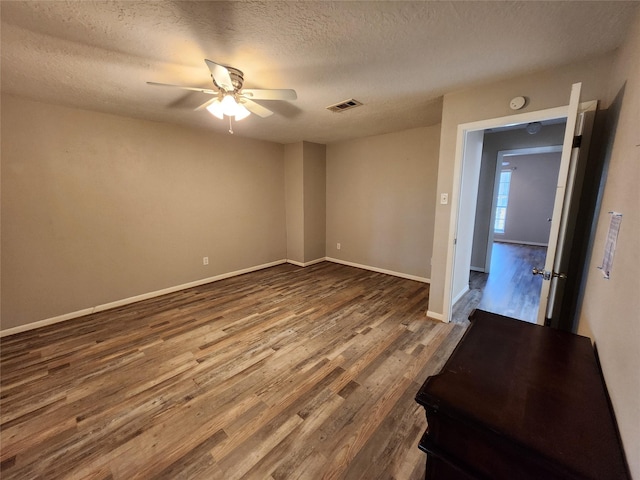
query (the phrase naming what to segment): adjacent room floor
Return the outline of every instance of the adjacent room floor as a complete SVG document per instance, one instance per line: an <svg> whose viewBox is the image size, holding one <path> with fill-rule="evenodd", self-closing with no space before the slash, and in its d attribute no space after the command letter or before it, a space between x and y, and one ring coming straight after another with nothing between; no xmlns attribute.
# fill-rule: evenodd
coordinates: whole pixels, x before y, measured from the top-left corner
<svg viewBox="0 0 640 480"><path fill-rule="evenodd" d="M491 312L534 323L537 317L542 277L533 275L531 271L533 267L543 267L546 256L546 247L494 242L493 247L490 274L471 272L470 281L470 290L472 298L478 299L477 308Z"/></svg>

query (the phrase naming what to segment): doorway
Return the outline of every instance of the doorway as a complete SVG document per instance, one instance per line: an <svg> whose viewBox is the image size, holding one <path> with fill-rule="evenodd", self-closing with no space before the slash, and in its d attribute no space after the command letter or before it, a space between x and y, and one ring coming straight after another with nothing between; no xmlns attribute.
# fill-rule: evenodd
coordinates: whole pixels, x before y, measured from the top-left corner
<svg viewBox="0 0 640 480"><path fill-rule="evenodd" d="M542 268L545 262L553 205L566 122L554 120L539 125L533 135L527 130L528 124L500 131L485 131L476 210L471 260L470 288L480 289L481 301L477 307L487 311L535 323L538 310L541 283L542 279L531 274L532 268Z"/></svg>
<svg viewBox="0 0 640 480"><path fill-rule="evenodd" d="M470 263L474 221L478 189L478 181L484 130L507 127L524 123L539 122L557 119L566 119L566 125L549 239L549 246L543 271L535 272L543 277L537 323L541 325L555 322L555 308L560 305L558 293L566 276L562 265L569 257L573 236L572 223L575 219L576 196L581 192L581 179L586 156L592 121L598 101L580 103L580 83L572 85L570 100L567 106L462 124L458 125L457 144L453 175L454 180L452 194L455 204L451 211L449 227L449 245L447 249L443 316L445 321L451 321L455 302L469 290ZM582 135L587 135L580 148Z"/></svg>
<svg viewBox="0 0 640 480"><path fill-rule="evenodd" d="M452 195L456 202L451 212L451 220L449 224L449 246L446 259L444 302L443 315L446 322L451 320L453 311L452 307L469 289L469 282L474 220L477 198L481 156L483 144L484 131L488 129L509 127L509 126L567 118L571 110L572 125L567 124L567 130L573 131L579 102L580 84L574 84L572 90L569 105L535 112L530 112L499 118L485 120L459 125L457 135L457 145L453 176L455 180L453 184ZM569 163L569 156L572 152L571 145L572 137L565 135L563 143L563 153L560 171L566 173ZM559 223L555 221L552 224L552 232L557 235ZM556 202L554 212L563 204ZM564 186L559 186L557 192L564 191ZM548 256L547 263L554 260ZM545 272L549 269L545 263Z"/></svg>

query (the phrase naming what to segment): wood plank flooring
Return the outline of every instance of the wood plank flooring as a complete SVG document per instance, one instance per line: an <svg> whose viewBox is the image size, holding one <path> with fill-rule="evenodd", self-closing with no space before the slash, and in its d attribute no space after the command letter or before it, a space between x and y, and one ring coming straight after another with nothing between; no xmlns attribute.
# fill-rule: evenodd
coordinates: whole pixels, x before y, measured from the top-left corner
<svg viewBox="0 0 640 480"><path fill-rule="evenodd" d="M426 426L424 412L413 399L426 377L437 372L464 333L464 326L433 321L425 317L429 289L426 284L326 262L304 268L286 264L1 339L0 472L2 479L48 478L117 479L154 478L183 479L423 479L425 456L416 446Z"/></svg>
<svg viewBox="0 0 640 480"><path fill-rule="evenodd" d="M542 277L532 275L531 271L534 266L543 267L546 259L546 247L494 242L491 265L489 275L483 274L471 276L476 288L482 290L482 296L478 308L487 311L534 323L536 322L540 297L540 291L542 283Z"/></svg>

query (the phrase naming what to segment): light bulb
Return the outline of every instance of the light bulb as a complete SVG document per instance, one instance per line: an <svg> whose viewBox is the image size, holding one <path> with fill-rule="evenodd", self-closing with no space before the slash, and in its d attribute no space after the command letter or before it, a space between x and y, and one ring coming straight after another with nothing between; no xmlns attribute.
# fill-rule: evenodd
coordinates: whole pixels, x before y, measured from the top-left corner
<svg viewBox="0 0 640 480"><path fill-rule="evenodd" d="M236 121L242 120L250 115L249 109L248 111L245 106L241 104L239 104L238 103L235 118Z"/></svg>
<svg viewBox="0 0 640 480"><path fill-rule="evenodd" d="M238 110L238 105L232 95L225 95L221 103L223 114L229 116L235 116Z"/></svg>
<svg viewBox="0 0 640 480"><path fill-rule="evenodd" d="M215 99L213 103L212 103L208 106L206 108L210 113L220 119L223 119L224 112L223 111L223 107L221 103L218 99Z"/></svg>

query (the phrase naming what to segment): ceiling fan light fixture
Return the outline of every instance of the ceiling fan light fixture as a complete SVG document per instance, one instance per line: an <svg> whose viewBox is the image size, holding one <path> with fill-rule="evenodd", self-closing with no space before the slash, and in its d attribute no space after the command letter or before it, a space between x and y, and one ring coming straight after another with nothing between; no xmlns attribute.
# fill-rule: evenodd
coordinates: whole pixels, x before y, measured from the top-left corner
<svg viewBox="0 0 640 480"><path fill-rule="evenodd" d="M215 89L211 89L159 83L155 82L146 82L150 85L178 88L185 90L193 91L216 96L194 109L198 111L205 109L219 119L224 120L225 116L229 117L229 123L234 119L238 121L244 119L252 113L262 118L270 117L275 112L252 100L297 100L297 95L294 89L243 89L243 72L233 67L219 64L205 58L205 62L209 68ZM229 133L233 133L231 127Z"/></svg>
<svg viewBox="0 0 640 480"><path fill-rule="evenodd" d="M206 108L211 114L220 119L224 119L224 116L223 107L221 103L217 98L216 100L206 107Z"/></svg>
<svg viewBox="0 0 640 480"><path fill-rule="evenodd" d="M209 105L206 108L211 114L220 119L224 119L224 116L233 117L237 121L241 120L249 116L250 114L249 110L244 106L236 102L235 98L231 95L225 95L222 100L216 99Z"/></svg>

